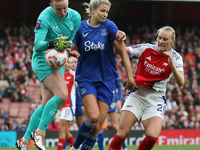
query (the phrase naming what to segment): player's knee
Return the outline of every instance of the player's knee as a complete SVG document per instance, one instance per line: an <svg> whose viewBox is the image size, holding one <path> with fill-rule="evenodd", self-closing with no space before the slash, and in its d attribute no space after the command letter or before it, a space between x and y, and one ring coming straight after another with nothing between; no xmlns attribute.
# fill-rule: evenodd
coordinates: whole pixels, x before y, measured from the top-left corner
<svg viewBox="0 0 200 150"><path fill-rule="evenodd" d="M60 125L59 124L58 129L59 134L61 132L65 132L65 130L64 126Z"/></svg>
<svg viewBox="0 0 200 150"><path fill-rule="evenodd" d="M125 131L124 131L120 130L122 131L117 131L117 134L120 138L125 139L127 138L129 133L128 133Z"/></svg>
<svg viewBox="0 0 200 150"><path fill-rule="evenodd" d="M99 115L97 114L93 114L89 116L88 117L88 121L93 124L97 123Z"/></svg>
<svg viewBox="0 0 200 150"><path fill-rule="evenodd" d="M64 101L66 101L68 98L68 93L67 92L63 92L56 95Z"/></svg>
<svg viewBox="0 0 200 150"><path fill-rule="evenodd" d="M118 128L118 125L116 124L112 124L112 128L115 130L119 129Z"/></svg>

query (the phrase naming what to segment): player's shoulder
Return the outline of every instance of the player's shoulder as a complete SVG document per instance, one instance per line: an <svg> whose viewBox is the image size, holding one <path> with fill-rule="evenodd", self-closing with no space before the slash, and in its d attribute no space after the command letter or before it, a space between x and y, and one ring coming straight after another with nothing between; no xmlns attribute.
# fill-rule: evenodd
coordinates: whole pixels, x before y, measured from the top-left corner
<svg viewBox="0 0 200 150"><path fill-rule="evenodd" d="M50 14L55 12L54 11L52 7L49 6L45 8L40 14L41 15L52 15Z"/></svg>
<svg viewBox="0 0 200 150"><path fill-rule="evenodd" d="M67 12L71 19L76 20L81 20L81 16L78 11L75 10L71 8L68 8Z"/></svg>
<svg viewBox="0 0 200 150"><path fill-rule="evenodd" d="M115 23L109 19L106 19L104 23L102 23L108 26L112 26L116 24Z"/></svg>
<svg viewBox="0 0 200 150"><path fill-rule="evenodd" d="M84 20L82 20L80 24L79 29L80 31L83 27L84 28L88 26L87 24L87 21L88 19Z"/></svg>
<svg viewBox="0 0 200 150"><path fill-rule="evenodd" d="M52 18L54 14L54 12L53 8L49 6L49 7L46 8L40 13L39 18L43 20L47 20L52 19Z"/></svg>
<svg viewBox="0 0 200 150"><path fill-rule="evenodd" d="M144 44L139 44L128 46L132 49L136 49L140 48L145 49L150 48L148 49L156 50L157 48L158 47L154 44L146 43Z"/></svg>
<svg viewBox="0 0 200 150"><path fill-rule="evenodd" d="M170 52L172 53L174 58L176 59L174 60L182 60L182 57L178 52L171 48Z"/></svg>
<svg viewBox="0 0 200 150"><path fill-rule="evenodd" d="M68 13L72 15L76 15L80 16L79 12L71 8L68 8L67 13Z"/></svg>

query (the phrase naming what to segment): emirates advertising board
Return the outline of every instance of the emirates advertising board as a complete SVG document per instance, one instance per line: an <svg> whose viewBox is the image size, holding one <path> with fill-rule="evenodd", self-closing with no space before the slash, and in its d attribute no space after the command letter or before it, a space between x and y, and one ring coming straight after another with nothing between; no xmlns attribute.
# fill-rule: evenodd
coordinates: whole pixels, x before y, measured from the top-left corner
<svg viewBox="0 0 200 150"><path fill-rule="evenodd" d="M162 130L160 135L156 143L156 144L161 145L199 145L200 143L200 130L196 129L181 129L177 130Z"/></svg>
<svg viewBox="0 0 200 150"><path fill-rule="evenodd" d="M190 129L182 129L178 130L162 130L160 135L156 143L158 145L200 145L200 130ZM24 132L6 131L2 132L1 130L0 133L0 147L15 147L14 143L17 139L21 138L24 134ZM139 144L145 137L145 132L143 131L131 131L126 141L127 145L139 145ZM48 131L47 129L46 136L46 147L55 146L57 146L58 138L58 132L56 131ZM113 138L115 134L115 131L111 130L108 130L104 131L104 146L109 144ZM35 142L31 141L29 146L34 148L34 143ZM72 131L73 136L75 137L77 132L76 131Z"/></svg>

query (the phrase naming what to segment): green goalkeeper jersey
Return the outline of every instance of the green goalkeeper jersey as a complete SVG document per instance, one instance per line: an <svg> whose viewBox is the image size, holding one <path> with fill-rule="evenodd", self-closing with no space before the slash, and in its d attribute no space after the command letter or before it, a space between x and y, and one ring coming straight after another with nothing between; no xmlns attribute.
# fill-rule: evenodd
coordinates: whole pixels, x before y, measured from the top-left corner
<svg viewBox="0 0 200 150"><path fill-rule="evenodd" d="M35 38L33 50L32 63L32 68L35 73L42 83L42 81L45 78L50 74L59 69L53 69L48 66L45 61L45 54L48 48L47 45L47 41L54 39L59 37L66 36L68 37L67 41L71 41L74 39L76 32L77 31L81 21L81 17L79 13L76 11L70 8L69 7L67 11L67 15L65 18L61 18L57 16L56 15L53 8L49 6L41 12L37 20L37 21L34 32L35 32ZM64 65L61 69L62 73L64 73Z"/></svg>

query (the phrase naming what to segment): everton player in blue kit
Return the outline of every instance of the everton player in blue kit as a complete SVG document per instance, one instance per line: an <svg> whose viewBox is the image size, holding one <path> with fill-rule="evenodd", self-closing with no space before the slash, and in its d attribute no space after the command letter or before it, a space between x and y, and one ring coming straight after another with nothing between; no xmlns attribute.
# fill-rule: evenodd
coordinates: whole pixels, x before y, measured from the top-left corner
<svg viewBox="0 0 200 150"><path fill-rule="evenodd" d="M135 87L135 83L132 74L131 66L129 58L126 52L126 49L123 41L118 41L116 38L116 34L118 30L117 26L111 21L107 18L108 14L111 4L108 0L91 0L86 10L92 18L82 21L74 39L72 49L76 46L80 55L77 66L75 79L78 84L78 90L83 104L85 108L87 117L80 127L71 150L77 150L82 143L81 150L91 150L95 144L97 135L100 130L108 112L111 103L113 98L113 92L115 88L116 66L114 57L113 46L114 44L116 47L118 52L121 56L127 73L128 79L127 83L126 88L131 90Z"/></svg>

